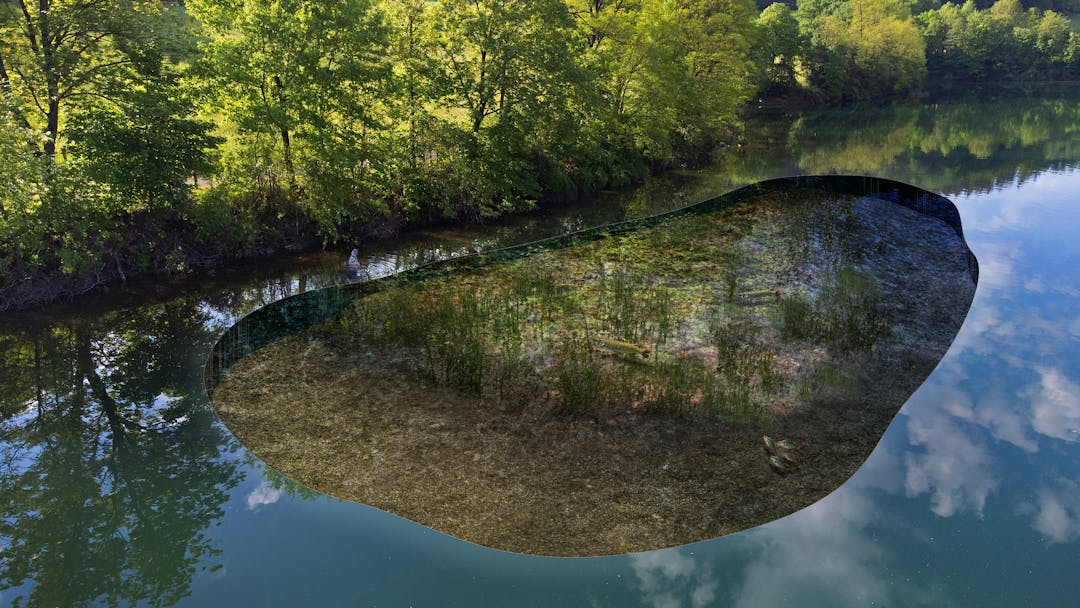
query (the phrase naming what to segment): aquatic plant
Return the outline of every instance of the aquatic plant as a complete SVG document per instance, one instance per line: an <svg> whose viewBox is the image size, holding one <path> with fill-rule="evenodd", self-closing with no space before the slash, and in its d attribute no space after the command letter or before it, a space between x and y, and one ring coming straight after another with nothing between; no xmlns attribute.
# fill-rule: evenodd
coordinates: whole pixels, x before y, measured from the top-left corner
<svg viewBox="0 0 1080 608"><path fill-rule="evenodd" d="M804 340L822 340L840 352L867 350L880 340L891 335L892 320L882 300L879 286L872 274L847 266L839 268L826 278L816 299L812 300L800 292L789 292L781 298L778 309L782 333L786 339L793 341Z"/></svg>
<svg viewBox="0 0 1080 608"><path fill-rule="evenodd" d="M559 410L566 412L577 412L586 407L600 405L603 401L606 378L595 352L587 338L575 335L567 335L560 341L555 354L554 374L557 382L559 402Z"/></svg>
<svg viewBox="0 0 1080 608"><path fill-rule="evenodd" d="M842 351L870 349L879 339L891 336L891 321L883 304L876 279L869 273L850 267L841 267L823 285L819 299L818 316L822 323L823 337Z"/></svg>
<svg viewBox="0 0 1080 608"><path fill-rule="evenodd" d="M843 402L847 401L857 394L858 384L858 378L851 367L846 367L832 361L822 361L800 375L796 383L796 393L803 400L809 402Z"/></svg>
<svg viewBox="0 0 1080 608"><path fill-rule="evenodd" d="M778 308L783 336L789 340L807 340L817 335L813 303L809 297L799 291L792 291L784 294L781 298Z"/></svg>

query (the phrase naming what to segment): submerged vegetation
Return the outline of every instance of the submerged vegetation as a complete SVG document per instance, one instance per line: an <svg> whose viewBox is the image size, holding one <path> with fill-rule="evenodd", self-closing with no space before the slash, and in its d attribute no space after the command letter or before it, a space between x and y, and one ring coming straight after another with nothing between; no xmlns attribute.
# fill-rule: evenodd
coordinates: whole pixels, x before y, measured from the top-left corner
<svg viewBox="0 0 1080 608"><path fill-rule="evenodd" d="M389 376L462 390L492 408L517 410L525 408L580 413L612 406L669 413L711 413L759 425L769 425L776 403L795 399L795 385L815 382L816 373L803 378L790 362L821 363L820 345L828 348L831 361L869 350L889 336L893 320L874 275L881 267L865 260L855 200L834 200L813 192L792 192L781 198L782 208L743 205L704 217L681 217L651 228L460 275L396 287L364 297L317 333L337 348L375 354ZM798 219L767 223L783 215ZM806 238L822 246L805 247Z"/></svg>

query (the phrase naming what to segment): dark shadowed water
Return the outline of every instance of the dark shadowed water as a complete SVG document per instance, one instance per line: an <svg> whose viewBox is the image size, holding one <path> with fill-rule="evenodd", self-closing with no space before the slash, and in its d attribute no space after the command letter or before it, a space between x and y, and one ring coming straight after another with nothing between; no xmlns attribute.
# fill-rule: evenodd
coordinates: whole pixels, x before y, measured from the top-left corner
<svg viewBox="0 0 1080 608"><path fill-rule="evenodd" d="M605 194L589 204L472 230L434 231L389 247L364 249L373 277L429 260L521 241L688 204L757 180L802 173L849 173L888 177L941 193L957 204L969 246L980 261L980 282L970 314L947 355L926 383L909 399L866 464L836 493L787 518L734 535L673 549L616 557L580 559L526 557L474 546L371 508L316 494L270 471L235 441L213 413L202 387L205 358L218 337L239 317L269 302L337 282L344 252L274 260L205 279L172 284L145 283L52 309L0 318L0 606L144 605L538 606L1061 606L1075 604L1080 584L1074 576L1080 545L1080 91L1009 100L831 111L799 118L763 117L748 128L754 144L726 151L713 169L669 175L629 192Z"/></svg>

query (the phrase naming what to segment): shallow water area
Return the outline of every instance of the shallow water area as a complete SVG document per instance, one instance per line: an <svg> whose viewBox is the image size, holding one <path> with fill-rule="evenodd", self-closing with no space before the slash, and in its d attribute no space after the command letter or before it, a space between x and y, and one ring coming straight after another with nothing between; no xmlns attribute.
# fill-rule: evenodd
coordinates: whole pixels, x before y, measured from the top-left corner
<svg viewBox="0 0 1080 608"><path fill-rule="evenodd" d="M212 395L217 412L243 443L277 470L319 491L369 504L472 542L515 552L574 556L637 552L714 538L783 517L823 497L844 482L866 458L903 402L936 365L959 328L975 291L974 263L955 226L892 202L792 186L705 212L660 219L626 232L616 226L593 240L543 247L525 257L390 286L361 297L328 321L244 357L216 384ZM764 445L763 433L798 443L798 450Z"/></svg>

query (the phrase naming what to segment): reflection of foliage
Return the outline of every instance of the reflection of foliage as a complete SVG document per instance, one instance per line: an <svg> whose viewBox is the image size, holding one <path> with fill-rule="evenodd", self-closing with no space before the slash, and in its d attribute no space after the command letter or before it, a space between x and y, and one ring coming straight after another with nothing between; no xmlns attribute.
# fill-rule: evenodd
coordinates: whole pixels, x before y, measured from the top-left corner
<svg viewBox="0 0 1080 608"><path fill-rule="evenodd" d="M33 387L27 392L3 396L4 425L0 437L0 540L0 587L23 587L25 596L12 598L15 604L71 606L144 602L156 606L172 605L186 595L193 573L208 568L217 552L204 530L222 516L229 489L239 481L237 468L221 451L229 442L212 414L192 397L201 394L198 356L211 337L204 327L206 317L181 303L105 316L98 325L78 322L6 335L1 343L4 361L14 360L23 374L10 385Z"/></svg>
<svg viewBox="0 0 1080 608"><path fill-rule="evenodd" d="M841 112L807 112L797 121L767 120L750 125L750 140L774 143L729 159L736 181L750 182L775 175L776 167L790 166L810 175L835 173L891 176L898 179L917 180L920 186L945 193L967 190L987 190L996 186L1004 176L1024 180L1048 168L1060 168L1080 155L1080 107L1072 97L1046 96L1035 98L964 100L934 104L861 107ZM786 162L776 156L788 154Z"/></svg>

